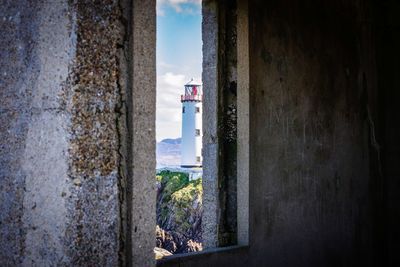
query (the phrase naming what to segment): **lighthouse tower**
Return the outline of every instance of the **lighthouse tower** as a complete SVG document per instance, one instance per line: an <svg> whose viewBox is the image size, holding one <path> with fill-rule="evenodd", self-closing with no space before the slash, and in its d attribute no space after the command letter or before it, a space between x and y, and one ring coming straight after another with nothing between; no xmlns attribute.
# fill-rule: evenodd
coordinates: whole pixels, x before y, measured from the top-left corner
<svg viewBox="0 0 400 267"><path fill-rule="evenodd" d="M181 153L181 167L190 168L203 166L202 165L202 94L201 83L195 82L192 78L185 86L185 94L181 95L182 109L182 130Z"/></svg>

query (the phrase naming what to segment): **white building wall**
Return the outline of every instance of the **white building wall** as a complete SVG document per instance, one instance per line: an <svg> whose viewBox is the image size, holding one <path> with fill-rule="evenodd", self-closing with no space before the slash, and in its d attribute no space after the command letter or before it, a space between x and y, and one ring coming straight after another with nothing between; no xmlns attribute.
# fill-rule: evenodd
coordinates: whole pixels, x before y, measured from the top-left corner
<svg viewBox="0 0 400 267"><path fill-rule="evenodd" d="M181 166L202 166L202 111L202 103L193 101L186 101L182 103L185 111L182 115L182 129L181 158ZM200 135L196 137L196 129L200 130ZM196 107L200 108L200 112L196 114ZM198 162L198 156L201 159Z"/></svg>

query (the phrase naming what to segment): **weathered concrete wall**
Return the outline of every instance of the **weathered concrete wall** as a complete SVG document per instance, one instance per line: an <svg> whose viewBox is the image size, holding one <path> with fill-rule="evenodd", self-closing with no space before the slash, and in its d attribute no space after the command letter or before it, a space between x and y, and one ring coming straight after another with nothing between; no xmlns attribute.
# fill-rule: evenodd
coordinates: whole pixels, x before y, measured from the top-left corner
<svg viewBox="0 0 400 267"><path fill-rule="evenodd" d="M249 140L249 56L249 40L248 1L246 0L238 0L237 3L237 82L237 90L237 245L248 245L249 237Z"/></svg>
<svg viewBox="0 0 400 267"><path fill-rule="evenodd" d="M121 205L118 194L119 185L122 181L120 147L120 132L118 128L118 121L121 114L122 97L119 79L120 72L119 65L119 47L123 47L123 28L121 22L121 13L118 1L78 1L70 6L72 12L76 12L76 52L63 95L66 109L71 112L71 120L69 126L70 137L69 142L69 178L72 183L70 187L71 196L67 204L68 214L66 237L67 244L71 251L71 259L74 264L115 265L120 260L119 253L123 244L120 243Z"/></svg>
<svg viewBox="0 0 400 267"><path fill-rule="evenodd" d="M152 251L155 225L154 161L154 49L155 1L136 1L132 7L128 0L68 1L17 1L3 1L0 13L1 40L0 61L0 262L2 266L28 266L77 265L100 266L131 265L148 266L154 263ZM159 263L172 266L308 266L396 266L399 262L398 249L399 131L397 110L398 84L399 5L393 1L380 2L367 0L323 2L278 0L268 1L254 0L249 3L250 55L250 212L249 216L250 238L249 247L206 253ZM220 56L228 44L220 47L221 33L217 27L214 31L203 30L210 38L204 44L214 50L205 54L204 69L211 90L206 99L215 117L208 118L209 133L205 139L205 157L209 157L208 184L213 191L205 194L212 204L205 214L214 220L205 230L211 246L217 244L220 201L216 201L219 195L218 171L220 144L218 123L223 122L216 111L224 107L223 85L235 77ZM219 18L215 5L209 0L204 26L215 26Z"/></svg>
<svg viewBox="0 0 400 267"><path fill-rule="evenodd" d="M218 115L220 120L219 129L220 146L219 155L219 191L220 213L218 225L218 246L229 246L237 244L237 142L237 41L237 6L236 1L227 0L229 1L218 1L219 7L219 23L218 27L219 31L219 66L220 70L219 83Z"/></svg>
<svg viewBox="0 0 400 267"><path fill-rule="evenodd" d="M42 265L61 264L69 261L69 255L65 254L64 235L67 228L68 200L71 195L70 190L72 183L68 176L68 155L70 134L68 130L71 115L62 105L60 99L69 73L68 69L75 52L74 42L75 36L72 32L72 20L67 1L60 1L46 6L46 2L34 3L27 1L3 1L1 11L1 76L0 92L1 104L0 110L1 122L1 172L1 201L1 222L0 261L2 265L10 266L17 265Z"/></svg>
<svg viewBox="0 0 400 267"><path fill-rule="evenodd" d="M398 48L400 45L400 22L398 14L400 13L400 2L392 0L389 1L376 1L375 11L376 30L378 85L378 99L380 108L379 117L381 127L377 133L378 139L380 145L382 162L382 174L384 178L381 185L383 192L382 196L384 203L384 208L380 209L379 219L382 230L378 241L375 248L380 254L382 259L381 266L400 266L400 254L398 253L400 244L400 211L399 207L400 199L400 170L399 166L400 158L400 114L398 110L400 95L400 68L398 63L400 60L400 52Z"/></svg>
<svg viewBox="0 0 400 267"><path fill-rule="evenodd" d="M220 70L218 66L219 58L219 31L218 27L219 15L219 11L217 1L213 0L209 0L202 3L202 13L203 17L202 24L203 54L202 74L204 98L203 127L203 193L203 204L204 208L202 221L203 243L203 248L212 248L218 246L218 224L220 207L218 199L219 187L218 177L220 176L219 167L219 150L220 148L218 126L220 122L218 114L219 84L218 80Z"/></svg>
<svg viewBox="0 0 400 267"><path fill-rule="evenodd" d="M153 262L152 248L154 243L155 215L155 199L142 199L132 204L132 197L138 198L141 193L151 198L154 185L149 182L154 176L155 161L153 156L142 151L154 150L154 95L149 90L155 90L154 51L154 29L147 28L150 23L137 25L136 31L144 35L147 29L151 37L146 49L138 50L146 45L141 39L136 54L132 53L132 2L123 0L73 1L44 1L2 1L0 13L1 38L0 121L1 150L0 163L1 187L0 266L52 266L56 265L97 266L111 266L132 264L132 254L140 254L140 261L147 264ZM136 1L143 12L148 8L150 15L146 16L146 12L136 13L136 22L147 17L147 22L155 22L155 1ZM131 241L138 227L147 240ZM136 85L138 102L133 103L130 83ZM140 116L147 101L151 105L147 106L149 116L142 120ZM149 209L147 218L137 209L146 205ZM141 224L133 230L127 224L133 222ZM132 243L136 245L136 252L131 253ZM147 256L143 256L141 247L145 247ZM133 177L139 186L134 190ZM127 110L132 111L134 116L127 116ZM144 91L148 97L139 98ZM131 56L138 60L134 65ZM137 81L132 79L138 72ZM139 139L146 135L146 140Z"/></svg>
<svg viewBox="0 0 400 267"><path fill-rule="evenodd" d="M328 2L296 1L253 1L250 10L250 158L250 246L249 254L251 265L266 266L371 266L374 262L375 217L379 202L380 187L375 187L381 178L376 174L380 164L374 135L376 107L374 99L377 89L374 68L374 49L371 37L371 24L367 1L332 1Z"/></svg>
<svg viewBox="0 0 400 267"><path fill-rule="evenodd" d="M210 248L220 246L227 246L236 244L237 236L237 221L236 217L237 209L237 157L237 129L236 125L237 117L237 68L236 21L236 1L203 1L203 32L203 73L204 103L203 127L204 131L203 142L204 173L203 182L204 194L203 201L204 209L202 225L204 248Z"/></svg>
<svg viewBox="0 0 400 267"><path fill-rule="evenodd" d="M159 266L201 266L206 262L210 266L399 266L399 229L398 225L399 181L398 165L399 161L398 90L399 32L399 21L396 16L400 10L399 4L394 1L288 1L256 1L249 1L250 59L250 168L249 219L250 235L249 246L229 253L215 251L161 262Z"/></svg>
<svg viewBox="0 0 400 267"><path fill-rule="evenodd" d="M129 114L131 115L129 131L131 150L128 154L132 157L130 168L132 180L130 180L132 191L131 195L128 194L128 204L132 198L130 233L132 241L132 262L133 266L151 266L155 265L155 257L153 251L155 246L156 208L156 185L155 181L156 169L156 152L155 124L156 92L156 70L155 66L156 62L156 0L138 0L133 2L132 40L132 97Z"/></svg>

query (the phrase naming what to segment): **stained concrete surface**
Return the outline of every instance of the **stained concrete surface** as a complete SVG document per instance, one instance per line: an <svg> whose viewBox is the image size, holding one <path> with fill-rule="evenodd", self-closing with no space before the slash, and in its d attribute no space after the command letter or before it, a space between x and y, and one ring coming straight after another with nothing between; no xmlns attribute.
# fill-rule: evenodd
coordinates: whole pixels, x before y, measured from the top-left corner
<svg viewBox="0 0 400 267"><path fill-rule="evenodd" d="M132 161L132 165L130 165L132 176L132 194L127 196L132 198L132 206L131 211L132 221L131 226L132 248L132 262L133 266L151 266L155 265L155 257L153 251L155 246L156 208L156 183L155 179L156 171L156 154L155 123L156 89L156 70L155 66L156 54L155 48L156 34L156 2L152 0L133 1L133 30L132 65L133 77L132 84L131 129L131 141L132 149L131 153Z"/></svg>
<svg viewBox="0 0 400 267"><path fill-rule="evenodd" d="M24 1L10 1L3 4L0 12L2 36L1 41L1 111L1 190L1 241L0 256L2 265L47 265L67 262L63 249L62 233L65 229L66 209L62 193L68 194L67 160L68 148L68 139L67 124L70 117L60 106L57 95L62 91L62 84L68 75L68 66L73 54L73 37L68 27L70 19L67 13L68 3L60 1L50 7L46 6L46 2L32 3Z"/></svg>
<svg viewBox="0 0 400 267"><path fill-rule="evenodd" d="M374 250L377 227L375 215L381 203L378 198L381 188L373 186L379 184L381 178L376 172L380 164L374 142L378 142L373 134L378 124L375 118L378 110L373 98L377 91L374 67L374 48L371 37L370 3L365 1L317 3L294 1L254 1L250 9L250 85L251 89L250 104L250 242L251 246L249 255L251 264L282 266L374 266L380 256Z"/></svg>
<svg viewBox="0 0 400 267"><path fill-rule="evenodd" d="M204 191L203 200L204 210L202 223L204 248L234 245L237 241L237 185L237 162L236 158L237 150L237 129L236 125L237 117L237 76L236 21L236 5L234 1L203 1L203 66L204 110L203 127L204 131L203 138L203 152L204 164L203 185Z"/></svg>
<svg viewBox="0 0 400 267"><path fill-rule="evenodd" d="M119 1L100 1L94 5L91 1L7 1L2 3L1 14L1 93L1 234L0 263L5 266L104 265L117 265L120 260L120 224L121 217L118 184L121 180L120 172L119 137L116 121L120 115L118 111L121 105L121 90L118 79L119 65L117 54L123 36Z"/></svg>
<svg viewBox="0 0 400 267"><path fill-rule="evenodd" d="M173 266L337 266L397 266L399 262L398 249L398 132L397 98L398 18L399 5L393 1L380 2L369 0L325 2L297 1L249 1L250 114L249 247L202 254L158 263ZM150 0L135 8L144 16L147 8L151 9L151 16L129 22L125 1L44 1L5 1L0 11L2 38L0 42L0 102L0 190L0 261L4 266L39 265L106 265L153 264L152 243L152 218L156 212L151 200L152 185L145 182L153 178L154 126L153 113L154 97L154 27L146 36L149 47L133 40L145 23L155 23L155 2ZM226 78L218 71L219 36L216 31L208 31L212 52L204 68L210 78ZM219 141L216 134L218 124L216 119L210 126L208 138L211 171L218 173ZM143 92L150 92L149 98L138 97L134 102L130 84ZM210 171L208 183L213 191L209 200L216 199L218 187ZM216 244L217 225L215 219L209 230L211 245ZM220 204L216 200L209 211L210 218L217 219ZM209 13L209 21L202 22L204 26L216 25L216 13ZM135 81L135 75L144 75L151 80ZM210 84L214 90L209 96L216 96L218 82ZM130 31L136 24L136 35L130 36ZM142 116L153 121L143 123ZM134 189L133 180L140 186Z"/></svg>
<svg viewBox="0 0 400 267"><path fill-rule="evenodd" d="M237 5L236 1L219 1L220 10L219 11L220 16L218 26L220 47L219 45L219 55L220 59L219 63L220 73L219 84L218 115L220 119L219 128L220 147L219 154L219 192L220 214L218 225L218 236L219 246L231 246L237 244L237 82Z"/></svg>
<svg viewBox="0 0 400 267"><path fill-rule="evenodd" d="M249 67L249 48L248 1L244 0L239 0L237 10L237 95L237 245L248 245L249 237L249 140Z"/></svg>
<svg viewBox="0 0 400 267"><path fill-rule="evenodd" d="M202 254L162 261L159 266L259 266L397 266L399 262L398 251L398 218L399 188L398 179L399 131L397 109L398 68L395 62L399 55L397 47L398 42L399 20L393 15L399 12L399 5L394 1L343 1L325 2L305 1L257 1L249 1L250 100L249 247L239 251L231 249L229 255L211 250Z"/></svg>
<svg viewBox="0 0 400 267"><path fill-rule="evenodd" d="M196 255L161 261L158 266L288 266L397 266L399 262L398 252L398 178L398 131L396 106L398 68L395 63L399 55L396 45L398 41L398 20L394 17L400 6L394 1L377 2L368 1L321 3L298 1L250 1L250 11L250 125L250 238L249 247L239 251L232 249L229 254L212 250ZM202 25L209 26L207 21Z"/></svg>
<svg viewBox="0 0 400 267"><path fill-rule="evenodd" d="M70 71L61 100L71 115L68 131L70 130L68 172L71 196L67 204L68 214L66 237L66 243L71 260L75 265L116 265L121 259L119 255L123 246L120 232L122 216L118 188L124 177L121 175L120 136L117 122L121 114L122 98L119 80L120 70L119 61L119 47L123 47L124 34L119 1L78 1L70 4L70 9L75 15L76 50L73 63L70 67Z"/></svg>
<svg viewBox="0 0 400 267"><path fill-rule="evenodd" d="M202 5L203 18L202 22L203 54L203 71L202 75L204 99L203 112L203 200L204 209L202 219L203 243L203 248L212 248L218 246L218 224L220 207L218 199L219 181L218 183L219 171L219 151L220 147L218 134L218 125L220 121L218 114L219 85L218 80L220 73L218 66L219 62L219 57L218 53L219 49L218 35L219 35L218 23L219 17L218 13L219 11L216 1L203 1Z"/></svg>

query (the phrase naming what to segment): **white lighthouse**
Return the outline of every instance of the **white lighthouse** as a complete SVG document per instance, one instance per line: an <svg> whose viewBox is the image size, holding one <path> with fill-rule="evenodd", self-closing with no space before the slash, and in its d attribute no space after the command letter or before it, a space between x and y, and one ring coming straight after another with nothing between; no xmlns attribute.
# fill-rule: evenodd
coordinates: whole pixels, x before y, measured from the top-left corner
<svg viewBox="0 0 400 267"><path fill-rule="evenodd" d="M182 130L181 153L181 167L190 168L203 166L202 165L202 95L201 83L195 82L192 78L185 86L185 94L181 95L182 109Z"/></svg>

